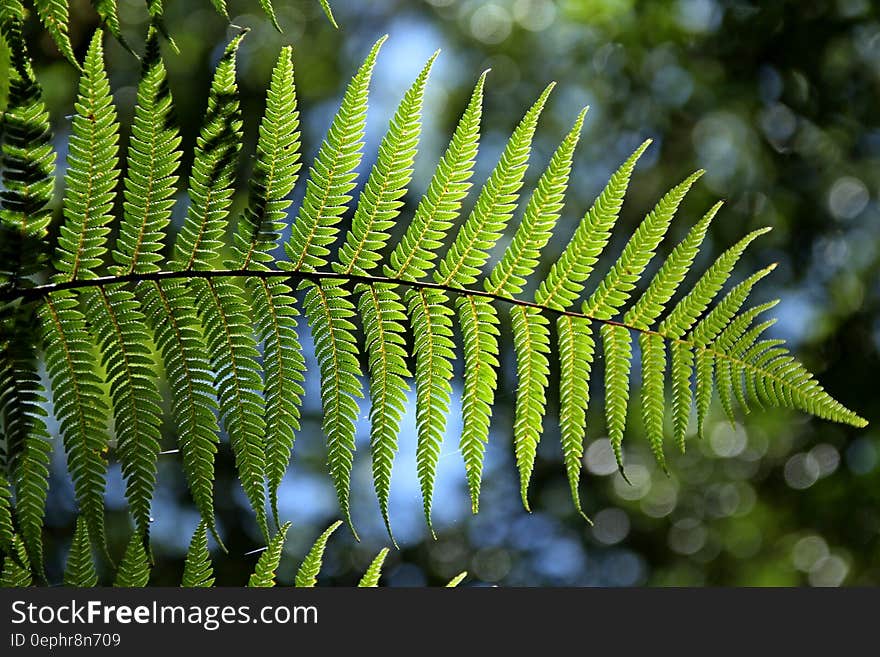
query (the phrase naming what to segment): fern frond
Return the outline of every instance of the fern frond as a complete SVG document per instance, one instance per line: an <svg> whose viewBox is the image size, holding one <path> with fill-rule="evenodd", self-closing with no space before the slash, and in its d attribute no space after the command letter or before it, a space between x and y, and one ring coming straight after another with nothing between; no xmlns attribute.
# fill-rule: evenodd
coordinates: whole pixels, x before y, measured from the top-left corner
<svg viewBox="0 0 880 657"><path fill-rule="evenodd" d="M82 517L78 517L73 537L67 559L66 568L64 574L64 586L91 588L97 586L98 580L95 568L87 524Z"/></svg>
<svg viewBox="0 0 880 657"><path fill-rule="evenodd" d="M128 147L124 194L123 214L116 246L112 254L119 274L158 271L164 259L162 241L171 218L178 178L177 174L181 156L179 131L171 123L173 103L165 68L159 52L158 33L151 29L148 39L131 127L131 136Z"/></svg>
<svg viewBox="0 0 880 657"><path fill-rule="evenodd" d="M324 552L329 538L342 523L341 521L337 521L330 526L325 532L318 537L306 556L297 573L295 579L295 586L300 588L305 587L314 587L317 582L317 575L319 574L322 564Z"/></svg>
<svg viewBox="0 0 880 657"><path fill-rule="evenodd" d="M333 15L331 7L328 0L320 0L320 5L326 16L334 28L338 29L338 25Z"/></svg>
<svg viewBox="0 0 880 657"><path fill-rule="evenodd" d="M673 439L683 454L685 450L685 439L689 424L692 401L691 380L694 363L694 352L687 344L673 340L670 344L670 369L672 397Z"/></svg>
<svg viewBox="0 0 880 657"><path fill-rule="evenodd" d="M650 140L643 143L618 169L611 177L607 185L579 224L571 240L560 257L553 265L547 277L539 286L535 294L535 303L559 310L565 310L574 304L584 287L583 282L587 279L610 239L612 229L617 220L627 188L637 161L650 144Z"/></svg>
<svg viewBox="0 0 880 657"><path fill-rule="evenodd" d="M292 270L313 270L327 263L328 245L334 243L338 230L337 226L351 199L350 193L356 184L356 169L361 160L366 117L368 91L372 73L379 50L387 37L383 37L375 44L359 70L348 85L339 108L311 168L305 196L298 215L293 224L291 237L285 246Z"/></svg>
<svg viewBox="0 0 880 657"><path fill-rule="evenodd" d="M438 164L428 188L421 200L403 237L392 252L384 269L385 276L407 280L417 280L425 278L437 259L437 252L458 215L462 203L471 185L470 181L479 145L483 95L487 70L480 77L472 93L469 103L458 124L445 153Z"/></svg>
<svg viewBox="0 0 880 657"><path fill-rule="evenodd" d="M486 298L463 294L455 299L462 335L465 366L465 377L462 398L462 430L459 446L464 461L472 511L478 513L484 454L488 441L492 404L497 386L499 321L496 309Z"/></svg>
<svg viewBox="0 0 880 657"><path fill-rule="evenodd" d="M630 364L632 359L631 338L628 329L618 325L603 324L601 330L605 359L605 394L606 418L609 437L619 469L623 473L622 443L626 422L629 393Z"/></svg>
<svg viewBox="0 0 880 657"><path fill-rule="evenodd" d="M337 272L363 274L374 270L379 263L382 251L403 205L402 198L412 178L414 161L421 131L421 111L425 88L431 69L438 55L438 50L428 61L404 96L391 120L387 131L378 149L378 156L363 190L360 195L351 227L339 252L338 261L333 267Z"/></svg>
<svg viewBox="0 0 880 657"><path fill-rule="evenodd" d="M275 574L279 565L286 534L290 526L290 521L280 527L278 531L271 539L266 549L259 558L254 571L251 575L248 582L248 587L260 587L269 588L275 586Z"/></svg>
<svg viewBox="0 0 880 657"><path fill-rule="evenodd" d="M118 174L118 124L103 61L102 32L98 29L93 37L84 63L68 149L68 166L65 174L64 221L58 239L55 266L58 272L55 280L69 280L96 277L96 271L103 263L102 258L106 251L106 243Z"/></svg>
<svg viewBox="0 0 880 657"><path fill-rule="evenodd" d="M28 556L23 542L16 533L12 540L12 550L14 550L15 557L7 555L3 562L2 572L0 572L0 588L25 588L33 585L33 580L31 572L27 567L22 564L27 564Z"/></svg>
<svg viewBox="0 0 880 657"><path fill-rule="evenodd" d="M117 0L91 0L91 3L101 20L114 37L125 47L130 50L130 48L122 36L118 13Z"/></svg>
<svg viewBox="0 0 880 657"><path fill-rule="evenodd" d="M151 345L144 340L142 328L145 323L145 317L134 294L119 285L87 291L84 295L84 301L91 310L90 317L92 331L103 356L102 361L110 387L119 456L126 483L126 496L138 532L149 542L149 534L151 501L156 480L158 454L160 449L161 400L154 370Z"/></svg>
<svg viewBox="0 0 880 657"><path fill-rule="evenodd" d="M322 427L328 446L328 465L343 516L355 534L350 515L350 482L355 446L356 423L359 409L356 399L363 396L359 379L360 369L357 344L352 331L356 328L350 320L356 313L345 289L334 285L326 286L316 284L308 288L304 301L305 312L311 328L321 375L321 393L324 412Z"/></svg>
<svg viewBox="0 0 880 657"><path fill-rule="evenodd" d="M0 553L4 556L10 556L14 554L12 547L15 530L12 519L12 497L9 483L4 475L0 473Z"/></svg>
<svg viewBox="0 0 880 657"><path fill-rule="evenodd" d="M542 432L543 417L546 404L546 388L549 382L549 356L550 350L548 320L535 309L518 306L511 309L511 320L517 364L517 387L514 426L514 442L517 466L520 474L520 492L524 507L530 511L528 499L528 487L535 461L537 448Z"/></svg>
<svg viewBox="0 0 880 657"><path fill-rule="evenodd" d="M274 259L272 253L277 247L291 201L288 197L293 189L301 166L299 120L291 48L283 48L273 70L257 144L255 164L250 183L249 204L239 219L233 247L235 257L230 266L242 269L250 267L264 270ZM276 524L278 524L277 491L289 463L299 423L305 366L297 333L296 308L291 288L281 281L248 278L246 287L252 311L257 320L256 337L264 346L263 360L265 373L266 429L265 467L269 486L270 504Z"/></svg>
<svg viewBox="0 0 880 657"><path fill-rule="evenodd" d="M79 70L80 66L76 59L70 42L68 25L69 21L68 0L34 0L34 5L40 20L63 56Z"/></svg>
<svg viewBox="0 0 880 657"><path fill-rule="evenodd" d="M122 587L141 588L147 585L150 575L150 563L145 548L146 538L134 532L129 541L122 559L119 565L113 585L115 587Z"/></svg>
<svg viewBox="0 0 880 657"><path fill-rule="evenodd" d="M13 13L14 18L4 13L0 26L10 52L10 64L8 68L8 97L2 116L2 138L0 142L0 173L2 180L0 187L0 222L3 239L0 243L3 262L0 283L12 285L43 268L48 246L44 240L51 217L50 203L54 189L56 156L49 119L40 88L34 76L21 30L21 17ZM12 11L7 7L4 12Z"/></svg>
<svg viewBox="0 0 880 657"><path fill-rule="evenodd" d="M105 404L101 387L103 381L97 372L91 340L85 327L85 318L77 308L77 302L71 293L60 293L48 298L40 309L40 315L47 373L52 384L52 397L55 415L59 422L68 459L68 470L72 476L79 509L88 524L90 536L97 546L105 550L103 493L105 488L108 409Z"/></svg>
<svg viewBox="0 0 880 657"><path fill-rule="evenodd" d="M144 301L144 312L165 366L166 374L172 394L172 414L177 431L185 475L195 504L203 520L218 542L223 546L216 529L213 496L214 474L214 461L219 441L219 429L215 413L217 407L212 369L204 344L201 327L194 309L195 303L189 291L181 284L154 281L139 284L138 291Z"/></svg>
<svg viewBox="0 0 880 657"><path fill-rule="evenodd" d="M397 438L401 419L405 413L408 387L406 380L410 375L406 362L405 333L402 322L406 320L405 309L396 290L387 285L367 285L359 297L359 312L363 322L370 377L371 418L371 448L374 485L386 529L393 540L388 512L392 466L397 447Z"/></svg>
<svg viewBox="0 0 880 657"><path fill-rule="evenodd" d="M666 363L665 345L661 336L651 333L642 333L639 337L642 365L641 411L645 429L653 453L658 463L664 471L668 473L663 448L664 429L663 425L665 404L664 399L664 387Z"/></svg>
<svg viewBox="0 0 880 657"><path fill-rule="evenodd" d="M515 298L521 293L528 277L532 274L537 266L541 251L549 240L563 208L575 151L588 108L584 108L578 116L572 128L554 153L527 205L520 225L503 256L483 284L488 292Z"/></svg>
<svg viewBox="0 0 880 657"><path fill-rule="evenodd" d="M665 235L674 216L685 195L704 171L700 170L690 176L664 196L638 227L624 248L623 252L594 292L582 306L582 313L598 319L610 319L627 300L659 244Z"/></svg>
<svg viewBox="0 0 880 657"><path fill-rule="evenodd" d="M673 309L658 327L658 331L673 338L678 338L685 334L703 313L729 278L735 265L751 242L761 235L767 233L771 228L764 228L752 232L722 254L705 272L690 291Z"/></svg>
<svg viewBox="0 0 880 657"><path fill-rule="evenodd" d="M256 515L257 523L265 537L269 536L265 505L265 432L263 382L258 362L259 354L253 334L250 310L238 281L231 279L205 280L193 279L190 285L202 323L217 387L221 419L229 435L242 485ZM229 43L216 69L210 92L206 117L197 141L189 189L191 205L175 246L174 269L210 269L216 266L220 258L232 198L237 156L241 146L242 123L235 77L236 53L245 33L241 33Z"/></svg>
<svg viewBox="0 0 880 657"><path fill-rule="evenodd" d="M527 167L533 138L541 112L554 85L550 83L525 115L510 137L498 163L481 191L473 210L459 231L454 241L434 273L434 280L438 283L463 287L473 284L477 279L481 268L489 258L489 252L499 239L514 211Z"/></svg>
<svg viewBox="0 0 880 657"><path fill-rule="evenodd" d="M436 290L421 289L407 291L406 299L414 337L414 350L416 361L416 413L417 437L416 460L426 522L431 527L431 511L434 485L441 444L444 436L452 389L450 381L453 375L452 363L455 345L452 340L452 310L448 307L446 294Z"/></svg>
<svg viewBox="0 0 880 657"><path fill-rule="evenodd" d="M45 406L47 402L39 375L37 346L31 338L36 329L34 304L24 304L16 308L3 310L8 325L3 327L4 335L0 347L0 441L3 465L9 477L9 483L4 479L3 489L8 493L7 486L11 483L14 489L16 513L21 538L29 557L32 570L36 573L43 573L43 547L42 536L48 487L49 465L52 446L44 418L46 414ZM5 539L0 539L0 551L9 552L11 536L7 535ZM13 530L10 523L7 530Z"/></svg>
<svg viewBox="0 0 880 657"><path fill-rule="evenodd" d="M203 520L198 526L192 537L187 553L181 582L181 586L189 588L200 587L212 587L215 580L207 540L207 525Z"/></svg>
<svg viewBox="0 0 880 657"><path fill-rule="evenodd" d="M467 571L463 571L454 577L446 584L446 588L455 588L465 579L467 575Z"/></svg>
<svg viewBox="0 0 880 657"><path fill-rule="evenodd" d="M586 428L586 421L589 402L589 386L591 370L595 349L592 324L587 319L562 315L557 319L557 334L560 368L559 415L562 451L573 502L579 514L584 515L580 504L579 484L584 452L583 445Z"/></svg>
<svg viewBox="0 0 880 657"><path fill-rule="evenodd" d="M718 201L692 228L686 236L673 250L654 277L646 290L624 316L623 323L642 329L648 329L662 312L666 304L673 296L690 269L709 228L709 224L720 209L723 203Z"/></svg>
<svg viewBox="0 0 880 657"><path fill-rule="evenodd" d="M389 551L389 548L383 548L376 556L367 569L358 584L358 587L377 587L381 574L382 567Z"/></svg>

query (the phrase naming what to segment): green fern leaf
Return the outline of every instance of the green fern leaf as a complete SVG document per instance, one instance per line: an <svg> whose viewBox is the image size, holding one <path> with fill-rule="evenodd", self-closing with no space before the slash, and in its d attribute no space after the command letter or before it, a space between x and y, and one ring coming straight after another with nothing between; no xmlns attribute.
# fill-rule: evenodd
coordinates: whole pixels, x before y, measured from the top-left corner
<svg viewBox="0 0 880 657"><path fill-rule="evenodd" d="M119 173L117 152L118 148L118 125L103 61L102 33L99 29L93 37L84 64L69 144L68 167L65 174L64 222L59 235L55 266L59 273L55 281L67 281L79 278L95 278L97 269L103 264L102 258L106 250L105 244L112 216L111 212L115 196L114 191Z"/></svg>
<svg viewBox="0 0 880 657"><path fill-rule="evenodd" d="M580 500L579 489L580 474L584 452L583 445L586 428L586 417L589 401L589 383L595 348L592 325L589 320L562 314L557 321L557 328L560 369L560 427L563 456L572 497L576 510L583 516Z"/></svg>
<svg viewBox="0 0 880 657"><path fill-rule="evenodd" d="M147 585L150 575L150 563L145 548L146 538L136 532L130 538L114 579L114 587L120 587L141 588Z"/></svg>
<svg viewBox="0 0 880 657"><path fill-rule="evenodd" d="M128 542L116 573L116 577L113 581L113 586L124 588L144 588L150 580L150 562L145 549L146 538L135 532Z"/></svg>
<svg viewBox="0 0 880 657"><path fill-rule="evenodd" d="M87 524L82 518L78 516L64 574L64 586L91 588L97 586L98 580L93 559Z"/></svg>
<svg viewBox="0 0 880 657"><path fill-rule="evenodd" d="M4 559L3 564L2 572L0 572L0 588L23 588L30 587L33 583L31 572L28 568L22 565L27 563L28 558L23 541L16 535L14 534L12 548L16 557L8 556Z"/></svg>
<svg viewBox="0 0 880 657"><path fill-rule="evenodd" d="M97 370L91 340L85 328L85 318L77 308L77 302L71 293L60 293L47 298L40 311L46 367L52 386L54 413L59 422L68 459L68 469L72 476L79 509L88 524L90 536L97 546L105 550L103 497L107 464L104 455L107 445L107 432L108 412L101 388L103 382Z"/></svg>
<svg viewBox="0 0 880 657"><path fill-rule="evenodd" d="M235 258L230 267L264 269L275 260L271 252L276 249L286 220L291 195L301 166L299 120L290 47L283 49L273 70L257 145L257 155L251 180L248 206L239 219L234 246ZM305 365L297 334L296 307L291 288L283 282L249 277L246 286L253 313L257 320L256 337L264 346L263 360L265 372L266 426L265 468L269 486L270 503L276 524L278 524L277 492L289 463L299 423Z"/></svg>
<svg viewBox="0 0 880 657"><path fill-rule="evenodd" d="M138 290L144 300L144 312L162 357L172 394L172 415L177 429L184 470L192 496L202 518L218 542L223 546L216 529L213 498L214 472L214 461L219 440L219 429L215 414L216 404L211 364L207 356L200 324L194 310L195 302L184 285L154 282L139 284Z"/></svg>
<svg viewBox="0 0 880 657"><path fill-rule="evenodd" d="M203 520L198 526L192 537L185 561L181 585L188 588L201 587L211 587L214 583L213 568L207 542L207 525Z"/></svg>
<svg viewBox="0 0 880 657"><path fill-rule="evenodd" d="M674 338L678 338L684 335L705 310L729 278L735 265L751 242L761 235L767 233L771 228L765 228L752 232L722 254L706 271L686 296L675 306L666 319L661 322L658 328L659 332Z"/></svg>
<svg viewBox="0 0 880 657"><path fill-rule="evenodd" d="M8 481L4 475L0 474L0 552L4 556L13 555L13 536L15 532L12 519L12 497Z"/></svg>
<svg viewBox="0 0 880 657"><path fill-rule="evenodd" d="M452 245L434 272L434 280L439 284L466 287L475 283L482 267L489 258L489 252L503 232L515 209L519 193L528 164L532 141L539 117L554 85L550 84L526 114L509 139L498 163L481 191L473 210L459 231Z"/></svg>
<svg viewBox="0 0 880 657"><path fill-rule="evenodd" d="M473 91L468 105L460 120L444 155L438 164L427 191L421 200L401 241L397 244L384 268L385 276L406 280L417 280L425 278L437 259L437 252L459 213L461 204L469 189L480 138L480 126L486 71L480 77Z"/></svg>
<svg viewBox="0 0 880 657"><path fill-rule="evenodd" d="M77 68L81 67L75 57L69 38L69 29L68 0L34 0L34 5L41 22L49 33L62 55Z"/></svg>
<svg viewBox="0 0 880 657"><path fill-rule="evenodd" d="M356 399L363 396L359 379L360 369L357 344L352 332L355 328L351 320L355 313L353 304L348 300L346 291L342 287L316 284L308 288L304 301L305 312L311 328L321 375L321 391L324 414L322 426L328 445L328 464L342 514L353 533L357 536L351 521L350 508L350 483L355 445L355 431L359 408Z"/></svg>
<svg viewBox="0 0 880 657"><path fill-rule="evenodd" d="M317 582L317 577L320 571L322 564L324 552L329 538L342 523L341 521L337 521L330 526L324 533L320 535L310 549L298 571L295 578L295 586L300 588L305 587L314 587Z"/></svg>
<svg viewBox="0 0 880 657"><path fill-rule="evenodd" d="M579 224L572 238L559 259L553 265L547 277L539 286L535 295L535 303L559 310L564 310L572 306L582 291L584 284L610 239L612 229L617 220L632 173L638 160L650 144L649 140L643 143L621 166L611 177L608 184Z"/></svg>
<svg viewBox="0 0 880 657"><path fill-rule="evenodd" d="M620 472L624 474L623 465L622 442L626 421L629 392L630 363L632 358L631 339L628 329L618 325L604 324L601 329L605 359L606 419L610 440Z"/></svg>
<svg viewBox="0 0 880 657"><path fill-rule="evenodd" d="M417 435L416 459L426 521L431 529L431 512L434 484L441 445L444 435L452 388L450 381L453 375L452 362L455 346L452 340L452 311L448 308L446 294L429 288L407 291L406 299L414 337L414 351L416 359L416 413Z"/></svg>
<svg viewBox="0 0 880 657"><path fill-rule="evenodd" d="M670 345L672 402L673 430L673 439L683 454L685 450L685 441L688 428L692 403L691 379L694 363L694 352L684 343L677 341L672 341Z"/></svg>
<svg viewBox="0 0 880 657"><path fill-rule="evenodd" d="M472 295L462 295L455 298L462 335L465 366L465 376L462 403L463 426L459 446L464 461L473 514L478 513L484 454L488 442L492 403L497 385L499 322L497 310L486 298Z"/></svg>
<svg viewBox="0 0 880 657"><path fill-rule="evenodd" d="M266 15L270 20L273 26L279 33L283 31L282 30L277 20L273 6L270 0L260 0L260 5Z"/></svg>
<svg viewBox="0 0 880 657"><path fill-rule="evenodd" d="M549 382L549 359L550 347L548 321L537 309L516 306L510 310L517 364L517 376L518 380L514 424L514 441L517 465L520 475L520 491L523 504L529 512L528 487L536 456L536 451L542 432L543 417L546 405L546 388Z"/></svg>
<svg viewBox="0 0 880 657"><path fill-rule="evenodd" d="M404 378L411 376L406 364L405 335L402 322L406 319L405 309L398 294L393 288L383 285L369 285L361 294L359 301L359 311L363 321L370 378L371 418L371 448L374 485L386 528L393 541L388 510L392 467L397 445L400 421L405 412L408 386Z"/></svg>
<svg viewBox="0 0 880 657"><path fill-rule="evenodd" d="M121 28L118 16L117 0L91 0L91 3L98 14L102 21L113 35L127 48L128 47L121 35Z"/></svg>
<svg viewBox="0 0 880 657"><path fill-rule="evenodd" d="M455 588L464 580L467 575L467 571L463 571L454 577L446 584L446 588Z"/></svg>
<svg viewBox="0 0 880 657"><path fill-rule="evenodd" d="M259 558L254 571L249 578L248 587L262 587L267 588L274 587L276 583L275 580L276 572L279 566L282 552L286 535L291 523L287 522L280 527L278 532L271 539L266 549Z"/></svg>
<svg viewBox="0 0 880 657"><path fill-rule="evenodd" d="M167 74L159 52L158 33L151 28L148 38L134 112L127 155L126 175L123 183L124 191L123 217L119 229L119 235L112 255L118 274L142 273L159 271L160 263L164 261L162 241L171 218L178 179L177 173L181 156L179 131L171 123L173 103L167 80Z"/></svg>
<svg viewBox="0 0 880 657"><path fill-rule="evenodd" d="M356 169L361 160L366 117L368 89L378 52L387 37L383 37L375 44L359 70L348 85L338 112L334 118L311 169L304 199L298 215L292 226L292 236L285 246L289 259L288 268L296 271L317 269L326 264L329 251L326 247L335 241L338 230L337 226L351 199L350 192L355 187L357 176Z"/></svg>
<svg viewBox="0 0 880 657"><path fill-rule="evenodd" d="M563 208L575 151L588 108L584 108L578 116L572 128L553 155L526 207L521 223L503 256L484 283L485 289L490 293L513 297L521 293L528 277L533 273L538 264L541 251L549 240Z"/></svg>
<svg viewBox="0 0 880 657"><path fill-rule="evenodd" d="M320 0L320 4L325 14L330 22L334 28L338 29L338 25L333 15L331 7L328 0Z"/></svg>
<svg viewBox="0 0 880 657"><path fill-rule="evenodd" d="M221 419L230 437L242 486L256 515L257 523L264 536L269 536L265 505L265 432L263 383L258 362L259 354L253 334L250 310L238 281L233 279L192 279L190 285L203 326L218 392ZM176 243L175 269L210 269L215 267L220 257L233 191L237 155L241 147L241 118L235 74L236 54L244 33L230 41L216 69L211 88L205 122L198 138L189 189L191 201L189 211Z"/></svg>
<svg viewBox="0 0 880 657"><path fill-rule="evenodd" d="M358 587L377 587L381 576L381 570L388 553L388 548L383 548L376 556L367 569L358 584Z"/></svg>
<svg viewBox="0 0 880 657"><path fill-rule="evenodd" d="M711 208L674 249L651 281L647 289L624 316L623 323L645 330L649 328L662 312L666 304L672 297L687 274L705 238L710 223L722 206L722 201Z"/></svg>
<svg viewBox="0 0 880 657"><path fill-rule="evenodd" d="M666 365L665 345L661 336L651 333L643 333L638 337L641 351L642 368L641 409L647 437L656 460L663 470L668 473L663 449L664 427L664 377Z"/></svg>
<svg viewBox="0 0 880 657"><path fill-rule="evenodd" d="M610 319L627 300L659 244L665 235L674 216L685 195L704 171L699 170L666 194L638 227L628 242L619 258L591 296L582 306L582 313L598 319Z"/></svg>

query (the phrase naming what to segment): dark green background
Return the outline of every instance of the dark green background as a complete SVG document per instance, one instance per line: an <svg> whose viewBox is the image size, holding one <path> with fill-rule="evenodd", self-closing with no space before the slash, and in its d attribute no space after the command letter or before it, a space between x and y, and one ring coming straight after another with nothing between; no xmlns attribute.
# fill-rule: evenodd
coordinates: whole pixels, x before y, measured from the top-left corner
<svg viewBox="0 0 880 657"><path fill-rule="evenodd" d="M293 44L307 161L315 153L346 82L377 37L389 33L374 78L364 171L395 105L430 53L443 48L429 85L422 150L403 219L410 216L479 73L490 66L478 174L483 180L520 115L551 79L559 82L539 127L529 178L532 183L582 106L590 104L565 213L545 259L551 263L612 171L647 136L656 140L638 167L609 253L618 254L624 240L663 192L698 167L708 171L686 200L672 231L671 244L718 198L727 199L698 263L701 267L750 229L773 226L744 259L735 280L773 261L780 266L755 294L759 300L780 297L774 337L784 337L831 393L873 423L858 431L789 412L753 412L734 429L715 410L703 442L694 437L685 456L669 449L671 477L654 467L637 413L632 413L624 448L633 487L610 472L599 384L594 386L583 497L592 528L573 512L559 450L556 394L551 396L532 489L533 514L525 513L519 501L510 441L515 370L508 336L479 516L470 516L454 420L443 450L435 503L438 539L432 541L423 523L415 473L412 411L405 424L393 482L391 515L402 550L391 550L383 582L395 585L438 584L467 569L470 582L505 585L868 585L880 583L880 399L878 395L880 194L880 12L870 0L759 1L715 0L334 1L340 32L328 24L315 0L275 1L283 34L275 33L254 0L231 0L232 23L253 28L242 46L239 73L247 143L240 173L247 176L267 78L280 46ZM191 149L204 110L211 71L231 30L205 0L167 0L166 21L181 53L164 48L185 149ZM306 422L295 447L293 467L282 490L282 514L294 523L280 575L285 583L313 538L337 516L320 430L316 369L311 370ZM358 545L344 528L331 540L321 583L353 584L377 550L388 544L371 490L366 432L361 433L354 477L354 516L363 540ZM183 551L197 520L174 455L162 456L153 535L157 562L152 583L175 584L180 578ZM260 543L225 444L218 463L217 506L230 555L215 554L219 583L244 584ZM76 76L34 20L28 35L63 156ZM75 511L59 448L47 517L50 579L59 581ZM106 50L126 141L139 64L111 39ZM120 554L129 530L116 467L108 491L112 550ZM125 35L137 50L143 43L147 16L141 0L120 0ZM81 57L97 21L87 1L73 0L72 41ZM173 427L168 426L168 447L174 447Z"/></svg>

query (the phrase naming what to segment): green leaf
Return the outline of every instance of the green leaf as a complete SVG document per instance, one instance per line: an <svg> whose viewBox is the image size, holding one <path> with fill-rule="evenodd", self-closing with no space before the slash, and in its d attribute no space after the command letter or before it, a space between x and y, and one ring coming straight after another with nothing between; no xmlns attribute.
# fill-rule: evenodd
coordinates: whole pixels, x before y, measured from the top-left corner
<svg viewBox="0 0 880 657"><path fill-rule="evenodd" d="M611 177L608 184L579 224L571 240L558 260L554 263L547 277L539 286L535 294L535 303L559 310L565 310L574 304L584 287L584 282L589 276L609 241L613 227L617 220L628 185L637 161L650 144L650 140L643 143L621 166Z"/></svg>
<svg viewBox="0 0 880 657"><path fill-rule="evenodd" d="M79 70L80 66L76 59L69 38L69 29L68 0L34 0L34 5L41 22L49 33L62 55Z"/></svg>
<svg viewBox="0 0 880 657"><path fill-rule="evenodd" d="M594 292L582 306L582 313L598 319L610 319L627 300L659 244L665 235L674 216L685 195L704 172L700 169L666 194L638 227L624 248L623 252Z"/></svg>
<svg viewBox="0 0 880 657"><path fill-rule="evenodd" d="M473 210L459 231L454 241L434 273L434 280L439 284L465 287L475 283L482 267L489 258L489 252L503 233L516 205L527 167L533 138L541 112L554 85L550 83L513 132L498 163L481 191Z"/></svg>
<svg viewBox="0 0 880 657"><path fill-rule="evenodd" d="M329 538L342 523L341 521L337 521L330 526L327 530L318 537L310 549L303 562L297 572L295 579L295 587L314 587L317 582L317 577L321 569L324 552Z"/></svg>
<svg viewBox="0 0 880 657"><path fill-rule="evenodd" d="M546 389L549 382L549 359L550 347L548 321L537 309L516 306L510 310L517 364L517 386L514 425L514 442L517 465L520 475L520 491L523 504L529 512L528 487L535 461L537 448L542 432L542 425L546 404Z"/></svg>
<svg viewBox="0 0 880 657"><path fill-rule="evenodd" d="M416 459L426 521L431 529L431 512L436 471L445 430L452 388L450 381L453 375L452 364L455 346L452 340L452 313L445 293L431 289L415 289L407 291L406 298L414 339L414 350L416 361L416 413L417 435Z"/></svg>
<svg viewBox="0 0 880 657"><path fill-rule="evenodd" d="M467 571L463 571L451 579L446 585L447 588L455 588L464 580L467 575Z"/></svg>
<svg viewBox="0 0 880 657"><path fill-rule="evenodd" d="M64 574L64 586L91 588L97 586L98 580L93 559L87 524L80 515L77 520Z"/></svg>
<svg viewBox="0 0 880 657"><path fill-rule="evenodd" d="M330 22L334 28L338 29L338 25L334 17L328 0L320 0L321 7Z"/></svg>
<svg viewBox="0 0 880 657"><path fill-rule="evenodd" d="M604 324L601 329L605 359L605 371L606 417L609 437L619 469L623 474L623 465L622 442L626 421L629 390L630 362L632 357L631 338L628 329L618 325Z"/></svg>
<svg viewBox="0 0 880 657"><path fill-rule="evenodd" d="M141 588L147 586L150 575L150 563L145 548L145 538L136 531L131 537L126 548L123 558L120 563L114 582L114 587L126 587Z"/></svg>
<svg viewBox="0 0 880 657"><path fill-rule="evenodd" d="M579 485L584 450L583 446L586 429L589 400L589 385L591 370L595 349L592 326L589 320L562 314L557 321L557 327L560 370L560 427L563 456L572 497L576 510L583 516L580 500Z"/></svg>
<svg viewBox="0 0 880 657"><path fill-rule="evenodd" d="M3 560L3 567L0 573L0 588L23 588L30 587L33 583L31 571L21 564L27 564L27 555L23 541L16 535L13 536L12 548L16 557L8 556Z"/></svg>
<svg viewBox="0 0 880 657"><path fill-rule="evenodd" d="M424 279L438 257L437 253L458 215L464 198L469 189L480 138L480 126L486 71L480 77L473 91L468 105L460 120L444 155L438 164L428 188L421 200L403 237L391 254L383 270L386 276L408 280Z"/></svg>
<svg viewBox="0 0 880 657"><path fill-rule="evenodd" d="M212 564L207 542L207 525L203 520L198 526L192 537L189 548L187 552L181 584L182 587L212 587L215 581Z"/></svg>
<svg viewBox="0 0 880 657"><path fill-rule="evenodd" d="M377 587L381 574L382 567L389 551L388 548L383 548L376 556L367 569L359 582L358 587Z"/></svg>
<svg viewBox="0 0 880 657"><path fill-rule="evenodd" d="M286 535L291 523L287 522L282 525L279 530L271 539L265 551L263 551L255 567L254 571L249 578L248 587L274 587L276 583L275 581L276 571L278 569Z"/></svg>
<svg viewBox="0 0 880 657"><path fill-rule="evenodd" d="M304 308L311 329L321 376L321 397L324 412L322 426L328 447L327 461L342 514L353 533L357 536L351 521L350 500L350 483L355 447L355 433L359 410L357 398L363 396L359 377L361 373L357 345L353 332L355 327L351 320L356 310L342 287L316 284L306 289Z"/></svg>

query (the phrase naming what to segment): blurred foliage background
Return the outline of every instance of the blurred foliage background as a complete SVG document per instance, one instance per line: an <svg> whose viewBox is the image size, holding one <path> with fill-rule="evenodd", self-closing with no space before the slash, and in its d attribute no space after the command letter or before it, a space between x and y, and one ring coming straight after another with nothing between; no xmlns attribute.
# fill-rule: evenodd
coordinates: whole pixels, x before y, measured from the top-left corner
<svg viewBox="0 0 880 657"><path fill-rule="evenodd" d="M431 52L443 48L429 84L422 149L404 217L415 207L479 73L490 67L478 177L485 178L520 115L551 79L559 82L539 128L529 178L533 182L582 106L591 105L559 234L547 248L546 263L552 262L612 171L647 136L656 140L639 165L610 252L616 256L625 239L662 193L698 167L708 171L686 201L668 246L719 197L727 200L699 262L704 265L746 232L766 224L774 228L743 261L741 273L778 260L780 266L756 293L763 300L780 296L774 337L784 337L831 393L873 423L861 432L791 413L754 412L733 428L715 409L704 440L693 437L684 456L669 448L670 477L654 466L637 413L632 413L624 446L631 486L618 475L604 430L600 385L595 385L581 494L593 526L573 512L559 450L555 394L551 394L532 490L533 514L520 506L510 440L515 367L508 338L479 515L471 516L457 441L457 397L441 459L435 503L436 541L424 526L415 471L413 411L405 418L392 488L391 518L401 550L390 553L383 582L393 585L439 584L466 569L471 583L507 585L880 585L880 396L877 392L880 343L880 8L869 0L393 0L332 2L341 30L332 29L314 0L274 2L283 34L274 31L255 0L229 0L232 23L253 28L241 49L239 74L247 142L240 172L246 178L270 69L282 44L293 43L307 162L317 149L347 81L376 37L389 33L374 78L364 171L396 104ZM167 0L166 21L180 53L164 48L186 153L195 141L214 64L232 30L205 0ZM325 468L316 375L309 378L305 422L281 496L282 515L293 522L280 579L287 582L311 540L337 516L335 497ZM321 584L353 584L378 549L389 544L371 488L365 406L353 482L354 517L362 539L358 544L343 528L331 540ZM154 509L155 585L179 581L184 551L197 521L174 453L162 457ZM230 554L215 553L219 583L244 585L261 541L232 470L231 451L222 445L216 486L219 520ZM61 164L77 77L34 18L28 36L55 127ZM59 582L76 509L59 448L48 505L50 579ZM126 139L138 77L138 61L109 38L108 61ZM120 555L129 531L119 469L111 465L109 528L113 552ZM148 19L143 0L119 0L124 34L136 50L143 44ZM87 0L72 0L72 40L79 57L98 21ZM167 426L168 448L174 447L174 427Z"/></svg>

